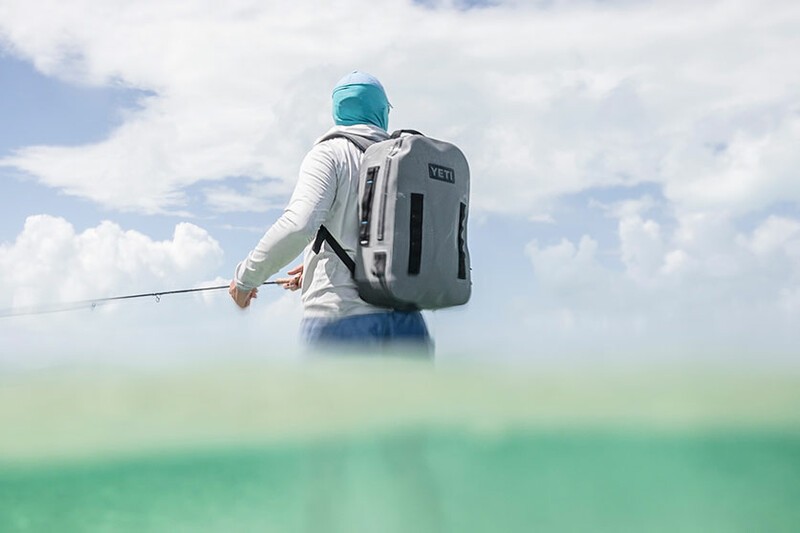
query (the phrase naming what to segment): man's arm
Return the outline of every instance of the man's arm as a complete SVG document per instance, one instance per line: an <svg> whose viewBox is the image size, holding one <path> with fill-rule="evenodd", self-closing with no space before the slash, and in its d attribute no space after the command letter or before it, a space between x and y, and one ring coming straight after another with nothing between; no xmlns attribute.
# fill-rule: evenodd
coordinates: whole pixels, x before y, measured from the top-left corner
<svg viewBox="0 0 800 533"><path fill-rule="evenodd" d="M307 155L302 162L298 181L289 203L282 215L267 231L255 248L236 268L234 281L239 291L249 291L257 287L291 261L310 243L319 227L323 223L334 200L337 186L336 165L330 148L321 144L314 147Z"/></svg>

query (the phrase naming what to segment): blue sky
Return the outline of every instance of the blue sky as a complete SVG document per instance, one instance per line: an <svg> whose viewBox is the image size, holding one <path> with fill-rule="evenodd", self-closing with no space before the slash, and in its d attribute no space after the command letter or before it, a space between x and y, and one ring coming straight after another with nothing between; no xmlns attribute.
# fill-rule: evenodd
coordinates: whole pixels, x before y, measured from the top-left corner
<svg viewBox="0 0 800 533"><path fill-rule="evenodd" d="M380 77L394 105L390 127L412 127L461 146L474 172L469 245L473 256L474 298L467 307L427 314L442 359L478 358L538 360L632 358L787 360L800 344L796 325L800 312L800 153L800 74L786 60L786 50L800 49L800 10L790 1L634 2L393 2L376 11L360 0L320 9L313 4L236 1L210 9L202 2L139 2L135 6L86 0L68 7L43 1L0 3L0 183L4 207L0 214L0 308L22 308L50 303L223 282L285 205L304 151L330 124L329 91L342 74L357 67ZM267 287L252 310L240 314L222 293L116 305L91 311L1 320L2 363L99 357L159 359L165 354L230 352L256 357L294 353L301 310L298 296ZM345 27L370 28L371 47L364 47L362 32L343 32Z"/></svg>

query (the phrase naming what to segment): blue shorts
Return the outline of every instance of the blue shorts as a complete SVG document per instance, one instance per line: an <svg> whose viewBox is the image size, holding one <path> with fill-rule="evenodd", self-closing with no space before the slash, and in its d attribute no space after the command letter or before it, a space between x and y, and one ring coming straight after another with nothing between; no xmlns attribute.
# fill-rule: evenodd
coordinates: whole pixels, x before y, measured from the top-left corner
<svg viewBox="0 0 800 533"><path fill-rule="evenodd" d="M406 312L400 311L390 311L340 318L305 318L302 322L302 338L313 349L342 350L371 353L381 353L389 351L393 353L429 356L433 354L433 344L423 317L419 311Z"/></svg>

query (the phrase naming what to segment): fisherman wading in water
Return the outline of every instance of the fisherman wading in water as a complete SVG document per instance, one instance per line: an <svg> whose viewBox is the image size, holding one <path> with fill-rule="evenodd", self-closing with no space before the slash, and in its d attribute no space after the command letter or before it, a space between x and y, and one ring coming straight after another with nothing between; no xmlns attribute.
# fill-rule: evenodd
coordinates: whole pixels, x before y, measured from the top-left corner
<svg viewBox="0 0 800 533"><path fill-rule="evenodd" d="M288 205L282 215L267 231L255 247L237 267L228 292L239 307L247 308L257 293L257 287L303 252L303 263L288 272L291 277L280 281L286 289L301 289L304 312L301 335L311 348L369 351L397 350L432 355L432 342L420 311L399 311L372 306L361 299L349 269L329 245L323 245L316 254L310 246L321 226L325 227L349 256L353 257L358 243L358 180L363 152L348 139L339 137L315 143L304 159L300 168L298 180ZM320 140L336 132L363 137L373 142L386 141L390 105L382 84L370 74L354 71L338 82L332 94L334 126Z"/></svg>

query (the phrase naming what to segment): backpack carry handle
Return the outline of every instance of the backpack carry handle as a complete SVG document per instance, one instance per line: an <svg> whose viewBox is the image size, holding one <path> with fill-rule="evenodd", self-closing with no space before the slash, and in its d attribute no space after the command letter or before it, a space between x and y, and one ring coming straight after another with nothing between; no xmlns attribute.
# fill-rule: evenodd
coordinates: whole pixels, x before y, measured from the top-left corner
<svg viewBox="0 0 800 533"><path fill-rule="evenodd" d="M398 138L404 133L408 134L424 136L425 135L416 130L410 129L400 129L402 130L397 130L392 133L390 137L391 139L395 139Z"/></svg>

